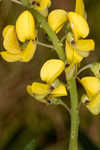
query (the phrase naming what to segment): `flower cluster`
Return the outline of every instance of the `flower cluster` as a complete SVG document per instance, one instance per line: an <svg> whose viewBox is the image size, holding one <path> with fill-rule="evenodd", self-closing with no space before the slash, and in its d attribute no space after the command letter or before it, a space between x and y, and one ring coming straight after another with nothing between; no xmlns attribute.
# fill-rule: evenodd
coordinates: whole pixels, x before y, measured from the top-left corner
<svg viewBox="0 0 100 150"><path fill-rule="evenodd" d="M91 71L93 72L95 76L90 76L84 77L81 79L80 80L80 81L82 85L85 89L86 91L86 95L83 95L82 98L82 102L85 104L89 111L95 115L99 114L100 112L100 63L93 63L95 64L91 65Z"/></svg>
<svg viewBox="0 0 100 150"><path fill-rule="evenodd" d="M15 62L19 61L22 62L26 62L30 61L33 57L35 52L37 43L35 39L36 39L36 31L35 20L31 13L27 10L25 10L25 11L21 13L16 22L16 25L7 25L4 29L2 34L4 39L3 44L4 47L6 51L4 51L0 52L1 57L6 61L9 62ZM49 0L34 0L32 3L34 8L39 11L39 12L45 16L47 16L48 12L48 7L50 7L51 3L51 1Z"/></svg>
<svg viewBox="0 0 100 150"><path fill-rule="evenodd" d="M83 58L88 56L90 51L93 51L95 46L94 41L91 39L83 39L86 38L88 36L89 32L89 27L87 22L85 18L85 12L83 0L76 0L76 5L75 12L66 12L65 10L57 9L52 11L48 16L48 22L52 29L57 33L61 30L64 25L67 24L66 44L65 49L65 50L67 61L71 64L76 64L80 63L83 59Z"/></svg>
<svg viewBox="0 0 100 150"><path fill-rule="evenodd" d="M36 36L35 31L35 22L34 18L30 12L26 10L19 16L16 22L16 25L9 25L4 28L3 33L3 39L4 37L3 45L6 51L2 51L0 54L3 59L8 62L14 62L18 61L23 62L27 62L31 60L34 54L36 49L36 45L35 36Z"/></svg>
<svg viewBox="0 0 100 150"><path fill-rule="evenodd" d="M65 87L63 83L60 82L57 78L64 70L65 67L64 62L58 59L51 59L47 61L46 61L42 67L40 72L40 76L42 81L47 82L45 83L33 82L32 85L28 85L27 88L27 92L36 99L41 102L48 103L53 100L52 98L64 96L67 96L67 92Z"/></svg>
<svg viewBox="0 0 100 150"><path fill-rule="evenodd" d="M95 42L91 39L84 39L88 36L89 32L89 28L88 24L86 20L86 15L83 0L76 0L76 4L75 11L71 12L68 12L64 10L60 9L56 9L52 11L48 14L48 8L49 8L51 4L51 0L33 0L32 3L32 7L38 11L44 16L47 17L48 23L52 30L57 34L58 34L64 26L65 30L65 53L66 59L64 63L62 60L57 59L53 59L46 61L42 67L40 73L40 79L46 83L34 82L33 81L32 85L28 85L27 88L27 92L37 100L42 102L47 103L53 100L53 98L64 96L67 96L67 91L64 84L58 79L58 76L64 71L66 72L67 80L69 80L73 76L73 72L75 72L77 66L83 59L89 55L90 51L93 51L95 47ZM6 61L9 62L15 62L19 61L22 62L26 62L30 61L33 57L35 52L37 43L36 38L37 37L36 30L35 20L33 15L27 10L26 10L20 14L16 22L15 26L13 25L9 25L5 27L2 34L4 39L3 41L3 45L5 49L5 51L0 52L1 57ZM98 114L100 112L99 107L100 109L100 104L99 100L100 94L100 81L99 76L98 78L99 73L97 70L100 65L95 64L95 66L91 68L96 77L85 77L79 80L85 89L87 94L82 99L83 102L86 103L87 108L94 114ZM66 61L69 66L65 67Z"/></svg>

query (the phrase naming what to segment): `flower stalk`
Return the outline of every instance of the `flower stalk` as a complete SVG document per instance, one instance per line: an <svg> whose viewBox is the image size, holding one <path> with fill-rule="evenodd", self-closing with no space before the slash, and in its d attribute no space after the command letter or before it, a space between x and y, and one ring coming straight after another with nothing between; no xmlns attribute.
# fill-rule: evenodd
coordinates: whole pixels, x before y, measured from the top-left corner
<svg viewBox="0 0 100 150"><path fill-rule="evenodd" d="M78 103L78 97L77 92L76 81L75 77L71 77L73 78L69 81L68 80L69 85L69 89L71 98L71 133L70 137L69 150L78 150L78 136L79 122L79 118ZM49 26L47 22L45 20L36 10L32 9L30 9L32 14L36 17L37 21L39 22L41 27L45 30L52 42L54 46L59 58L63 60L65 60L65 56L64 51L62 45L62 44L59 40L56 35Z"/></svg>
<svg viewBox="0 0 100 150"><path fill-rule="evenodd" d="M79 119L78 102L78 97L77 92L76 81L75 77L72 77L71 80L68 81L70 94L71 100L71 113L70 111L71 115L71 132L69 146L69 150L78 150L78 135L79 123ZM29 9L40 25L40 27L44 29L44 30L48 35L53 44L54 48L54 49L57 53L58 56L61 60L66 61L65 55L62 42L60 41L56 35L56 34L51 28L48 24L45 19L39 12L32 8ZM18 3L18 1L16 0L12 0L13 2ZM19 4L21 4L20 2Z"/></svg>
<svg viewBox="0 0 100 150"><path fill-rule="evenodd" d="M70 139L69 146L69 150L78 150L78 137L79 123L79 116L78 103L78 99L77 90L76 81L75 77L71 77L73 78L69 81L68 82L69 86L69 90L71 99L71 128Z"/></svg>

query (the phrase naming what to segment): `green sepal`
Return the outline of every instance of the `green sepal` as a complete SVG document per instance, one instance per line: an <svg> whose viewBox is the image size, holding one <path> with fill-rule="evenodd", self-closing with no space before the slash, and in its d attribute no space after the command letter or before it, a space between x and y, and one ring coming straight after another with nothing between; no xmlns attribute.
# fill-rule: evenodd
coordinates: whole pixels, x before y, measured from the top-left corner
<svg viewBox="0 0 100 150"><path fill-rule="evenodd" d="M57 88L61 83L62 82L58 79L57 79L50 85L53 86L55 88Z"/></svg>
<svg viewBox="0 0 100 150"><path fill-rule="evenodd" d="M90 102L90 101L87 96L86 94L83 94L81 98L81 102L84 104L86 104Z"/></svg>
<svg viewBox="0 0 100 150"><path fill-rule="evenodd" d="M96 77L100 78L100 63L98 62L94 62L96 63L91 64L90 68L92 72L93 72Z"/></svg>

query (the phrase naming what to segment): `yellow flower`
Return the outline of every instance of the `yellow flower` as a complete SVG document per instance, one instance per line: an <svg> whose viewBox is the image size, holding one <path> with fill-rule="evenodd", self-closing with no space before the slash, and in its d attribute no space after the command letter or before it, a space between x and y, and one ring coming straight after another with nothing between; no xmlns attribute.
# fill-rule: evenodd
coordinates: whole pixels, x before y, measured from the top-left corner
<svg viewBox="0 0 100 150"><path fill-rule="evenodd" d="M69 42L71 41L66 40L66 45L65 50L66 56L68 60L71 64L77 64L81 62L83 58L88 56L90 51L93 51L95 46L95 44L93 40L91 39L87 39L85 40L79 40L75 43Z"/></svg>
<svg viewBox="0 0 100 150"><path fill-rule="evenodd" d="M10 25L6 26L4 29L2 34L4 39L3 44L4 47L6 51L2 51L0 54L3 59L8 62L17 62L15 61L27 62L31 60L34 54L36 49L35 32L35 23L34 19L32 15L29 11L26 10L19 16L16 22L16 26ZM28 40L27 44L23 44L23 42L25 43L27 39ZM22 44L19 43L19 41L22 42Z"/></svg>
<svg viewBox="0 0 100 150"><path fill-rule="evenodd" d="M25 42L27 40L34 40L35 38L35 21L32 15L29 11L27 11L27 10L23 12L18 18L16 22L16 31L18 39L22 42Z"/></svg>
<svg viewBox="0 0 100 150"><path fill-rule="evenodd" d="M71 28L73 32L75 39L75 40L79 40L77 39L81 37L83 38L87 37L89 33L89 28L88 24L84 18L82 16L75 12L69 12L68 15L69 20Z"/></svg>
<svg viewBox="0 0 100 150"><path fill-rule="evenodd" d="M79 64L83 59L85 57L89 56L90 51L93 51L95 47L95 44L93 40L91 39L83 39L86 38L88 36L89 32L89 27L87 22L85 18L85 10L83 0L76 0L76 5L75 12L68 12L68 18L69 22L72 32L69 32L66 37L66 44L65 51L67 59L68 60L70 64Z"/></svg>
<svg viewBox="0 0 100 150"><path fill-rule="evenodd" d="M61 83L58 79L57 81L57 77L61 74L64 69L64 62L58 59L51 59L47 61L46 61L42 67L40 72L41 80L47 82L45 83L33 82L32 85L28 85L27 87L27 91L30 95L34 97L39 101L46 103L48 103L47 100L52 98L55 97L66 96L67 94L66 88L65 87L63 83Z"/></svg>
<svg viewBox="0 0 100 150"><path fill-rule="evenodd" d="M97 78L93 76L86 76L88 77L84 77L80 80L81 82L81 83L85 89L87 93L88 97L90 97L90 98L96 95L100 90L100 80Z"/></svg>
<svg viewBox="0 0 100 150"><path fill-rule="evenodd" d="M34 9L38 10L45 18L48 14L48 9L51 5L51 0L33 0L32 4L33 4Z"/></svg>
<svg viewBox="0 0 100 150"><path fill-rule="evenodd" d="M65 66L63 61L62 61L58 59L52 59L47 61L46 61L42 67L40 73L41 80L46 81L44 82L50 83L54 81L62 72L63 71Z"/></svg>
<svg viewBox="0 0 100 150"><path fill-rule="evenodd" d="M76 4L75 11L76 12L82 16L85 17L85 11L84 4L83 0L76 0Z"/></svg>
<svg viewBox="0 0 100 150"><path fill-rule="evenodd" d="M85 18L86 18L86 16L84 4L83 0L76 0L76 3L75 12L70 12L68 13L68 17L70 24L70 26L73 32L75 40L78 40L80 38L84 38L88 36L89 32L89 27L87 22Z"/></svg>
<svg viewBox="0 0 100 150"><path fill-rule="evenodd" d="M57 9L52 11L51 11L48 16L48 23L53 30L54 31L57 33L61 30L63 26L67 21L67 12L65 10Z"/></svg>
<svg viewBox="0 0 100 150"><path fill-rule="evenodd" d="M98 77L91 76L87 76L89 77L85 77L80 80L81 83L85 89L87 94L87 97L86 95L82 97L82 102L86 104L86 106L90 112L94 114L95 115L99 114L100 112L100 79L96 78Z"/></svg>
<svg viewBox="0 0 100 150"><path fill-rule="evenodd" d="M71 64L75 64L80 63L80 62L83 58L72 46L66 39L66 46L65 51L67 59Z"/></svg>
<svg viewBox="0 0 100 150"><path fill-rule="evenodd" d="M91 113L94 113L92 114L96 115L100 114L100 91L91 101L87 106L87 107Z"/></svg>

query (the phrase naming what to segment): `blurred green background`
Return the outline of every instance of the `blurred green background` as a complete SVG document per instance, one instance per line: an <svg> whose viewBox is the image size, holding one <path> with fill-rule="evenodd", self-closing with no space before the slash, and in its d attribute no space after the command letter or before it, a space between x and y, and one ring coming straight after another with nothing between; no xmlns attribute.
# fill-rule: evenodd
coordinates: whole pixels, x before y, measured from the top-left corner
<svg viewBox="0 0 100 150"><path fill-rule="evenodd" d="M0 56L0 150L24 150L25 146L27 150L28 150L27 144L32 144L33 141L33 150L67 150L69 138L70 126L70 121L69 116L66 110L61 106L47 106L44 104L38 102L28 95L25 89L27 84L31 84L34 81L40 81L39 73L41 66L47 59L51 58L56 58L56 54L52 51L43 47L38 47L34 59L28 63L6 63ZM80 112L80 123L79 146L79 150L100 150L100 115L96 116L97 117L92 116L83 105ZM85 60L85 63L89 63L93 61L100 61L100 54L99 50L100 48L100 41L99 43L100 35L100 0L85 0L85 5L87 13L89 26L90 26L90 33L89 37L94 39L96 43L96 48L95 52L93 52L89 58ZM0 4L0 50L4 50L3 49L2 41L3 43L2 34L2 30L6 25L11 24L15 24L16 19L19 14L23 11L22 7L18 5L13 3L9 0L3 0ZM52 0L52 8L50 9L59 8L65 9L68 11L74 10L75 0ZM43 39L43 30L40 33L40 40L46 42L46 38ZM70 99L67 99L68 104Z"/></svg>

